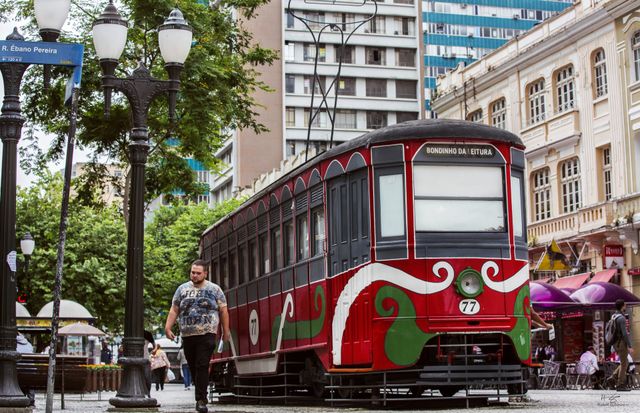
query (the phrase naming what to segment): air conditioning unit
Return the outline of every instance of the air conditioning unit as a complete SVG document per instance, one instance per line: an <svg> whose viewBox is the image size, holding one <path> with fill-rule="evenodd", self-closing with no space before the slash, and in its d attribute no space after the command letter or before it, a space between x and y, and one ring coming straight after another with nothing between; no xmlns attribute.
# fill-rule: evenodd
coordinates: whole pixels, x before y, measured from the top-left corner
<svg viewBox="0 0 640 413"><path fill-rule="evenodd" d="M514 14L513 17L513 19L517 20L520 19L520 15L518 14Z"/></svg>
<svg viewBox="0 0 640 413"><path fill-rule="evenodd" d="M443 53L442 56L444 58L452 58L453 56L453 54L451 53Z"/></svg>
<svg viewBox="0 0 640 413"><path fill-rule="evenodd" d="M365 33L370 33L369 29L366 29L365 27L364 32Z"/></svg>
<svg viewBox="0 0 640 413"><path fill-rule="evenodd" d="M399 35L399 31L394 31L394 35Z"/></svg>
<svg viewBox="0 0 640 413"><path fill-rule="evenodd" d="M467 4L463 3L459 6L463 9L466 9L467 8Z"/></svg>

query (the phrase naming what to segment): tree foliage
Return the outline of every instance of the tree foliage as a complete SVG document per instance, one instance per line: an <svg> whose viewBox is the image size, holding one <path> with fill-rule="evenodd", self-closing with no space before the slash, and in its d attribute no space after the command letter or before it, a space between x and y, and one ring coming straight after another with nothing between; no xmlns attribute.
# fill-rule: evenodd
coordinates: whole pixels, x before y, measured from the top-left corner
<svg viewBox="0 0 640 413"><path fill-rule="evenodd" d="M158 78L167 79L157 41L157 27L162 24L174 6L178 6L193 29L194 43L181 76L182 82L177 111L179 121L173 127L168 120L167 100L159 97L152 106L149 115L149 133L151 149L146 186L148 201L179 187L188 195L202 194L203 188L195 182L185 158L195 158L212 171L220 167L214 154L233 129L250 128L260 133L267 129L256 120L254 93L257 89L269 90L258 78L257 66L270 64L276 57L274 52L256 45L242 23L247 24L259 6L269 0L225 0L213 8L195 0L120 0L116 3L123 17L129 20L128 42L116 74L121 77L127 76L141 61ZM78 145L93 154L94 161L108 159L128 164L128 133L132 125L128 103L121 94L115 92L109 120L104 120L100 66L92 43L91 26L106 5L106 1L73 0L70 17L60 41L85 44L85 51L77 135ZM64 153L64 144L69 122L63 104L64 87L70 70L59 67L55 68L50 91L43 90L42 67L31 67L23 80L24 114L29 123L27 127L39 129L56 137L44 154L37 149L33 129L24 134L27 144L22 151L23 167L26 171L42 169L47 162L60 159ZM29 24L20 29L28 40L39 40L31 0L0 0L0 19L13 15ZM77 190L81 203L95 201L81 196L93 192L91 187L102 184L107 175L96 174L96 179L81 181Z"/></svg>
<svg viewBox="0 0 640 413"><path fill-rule="evenodd" d="M113 334L122 334L124 329L124 311L126 280L126 246L127 240L124 220L115 207L96 208L84 205L72 197L69 210L69 219L62 284L62 298L75 301L85 306L98 320L98 326ZM155 212L145 231L145 324L150 328L163 325L174 292L177 286L187 280L190 263L198 257L198 245L200 236L205 229L238 207L241 201L232 199L210 209L206 204L163 207ZM62 175L44 172L32 186L19 189L17 199L17 236L19 240L28 230L36 241L36 247L30 261L28 274L24 274L24 266L18 270L18 288L20 294L25 294L27 299L26 306L34 316L46 302L51 301L55 274L62 186Z"/></svg>

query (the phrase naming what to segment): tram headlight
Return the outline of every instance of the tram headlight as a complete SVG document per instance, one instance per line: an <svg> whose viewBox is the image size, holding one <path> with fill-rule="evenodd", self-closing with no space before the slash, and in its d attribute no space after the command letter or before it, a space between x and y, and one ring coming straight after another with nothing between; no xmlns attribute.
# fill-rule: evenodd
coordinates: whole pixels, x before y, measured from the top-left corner
<svg viewBox="0 0 640 413"><path fill-rule="evenodd" d="M473 298L477 296L483 292L484 283L483 282L481 276L477 271L470 268L467 268L460 273L457 278L456 283L458 293L468 298Z"/></svg>

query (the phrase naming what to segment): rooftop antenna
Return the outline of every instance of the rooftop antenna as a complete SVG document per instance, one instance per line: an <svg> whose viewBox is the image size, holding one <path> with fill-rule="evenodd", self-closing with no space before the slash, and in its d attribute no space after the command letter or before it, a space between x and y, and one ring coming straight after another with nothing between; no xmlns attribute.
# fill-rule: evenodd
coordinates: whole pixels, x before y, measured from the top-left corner
<svg viewBox="0 0 640 413"><path fill-rule="evenodd" d="M330 140L328 148L332 148L335 125L335 115L338 98L341 72L345 48L352 35L363 25L376 17L378 8L376 0L304 0L306 4L336 5L358 7L365 7L372 10L370 14L364 14L364 18L360 20L337 22L327 22L308 18L303 15L296 14L291 7L292 0L289 0L286 12L304 24L311 35L315 49L313 76L311 86L311 98L309 109L310 114L308 123L305 156L305 163L308 159L308 152L311 134L311 126L324 108L331 126ZM322 85L318 72L318 64L321 39L323 35L328 33L339 33L340 43L331 42L339 45L338 64L337 70L334 80L328 85ZM316 81L319 86L319 102L316 106ZM333 93L332 108L330 104L330 93Z"/></svg>

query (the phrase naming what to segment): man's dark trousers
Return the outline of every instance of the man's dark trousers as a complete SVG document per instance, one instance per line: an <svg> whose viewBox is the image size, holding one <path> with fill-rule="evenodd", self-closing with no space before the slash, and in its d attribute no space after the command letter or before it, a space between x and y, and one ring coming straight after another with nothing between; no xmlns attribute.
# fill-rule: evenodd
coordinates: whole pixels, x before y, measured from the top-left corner
<svg viewBox="0 0 640 413"><path fill-rule="evenodd" d="M209 379L209 363L212 355L215 349L216 341L216 335L212 334L206 334L204 335L199 335L183 337L184 354L192 374L192 378L195 383L195 397L196 401L202 400L207 401L207 390Z"/></svg>

